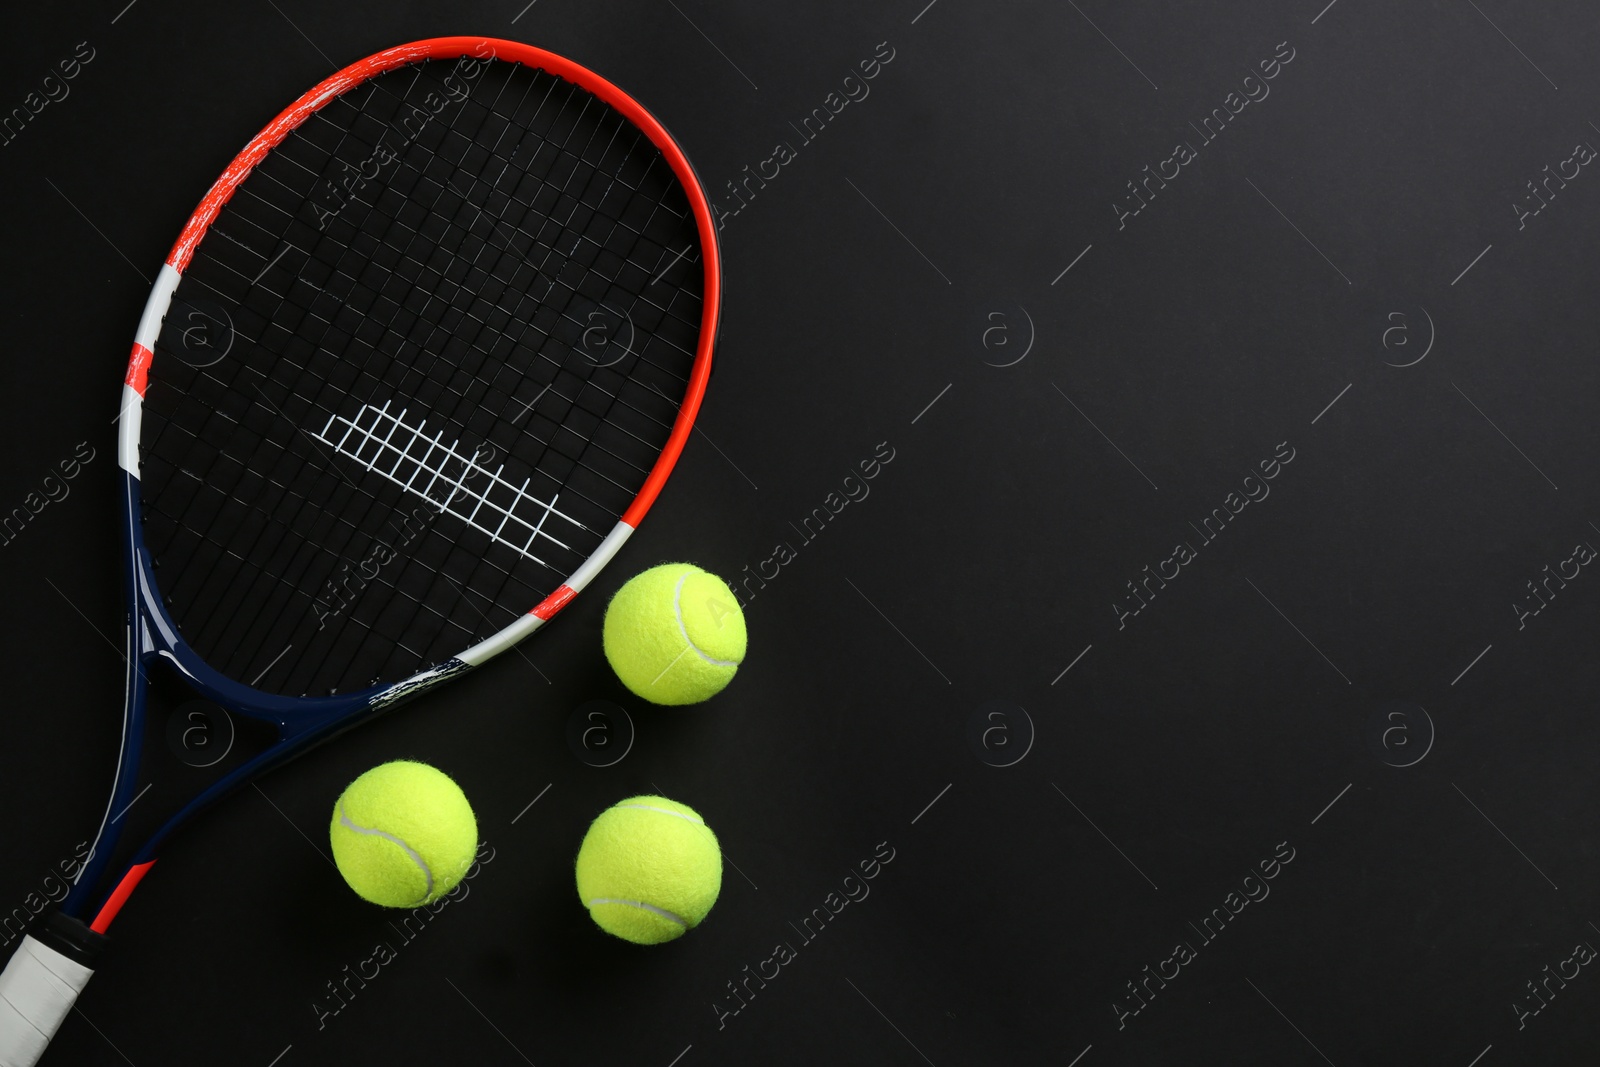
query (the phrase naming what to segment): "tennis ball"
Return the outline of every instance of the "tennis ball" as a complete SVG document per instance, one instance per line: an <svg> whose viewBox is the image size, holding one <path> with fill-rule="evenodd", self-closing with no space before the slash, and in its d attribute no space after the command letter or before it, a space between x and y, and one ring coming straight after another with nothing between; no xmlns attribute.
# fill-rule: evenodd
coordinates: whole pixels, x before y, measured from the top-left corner
<svg viewBox="0 0 1600 1067"><path fill-rule="evenodd" d="M635 695L660 705L684 705L705 701L722 690L733 677L746 652L747 634L744 618L735 595L721 579L688 563L668 563L646 570L625 583L610 602L603 625L604 654L620 680Z"/></svg>
<svg viewBox="0 0 1600 1067"><path fill-rule="evenodd" d="M638 796L620 802L598 816L588 829L576 859L576 881L579 897L596 923L608 933L636 944L657 944L675 939L702 922L719 896L722 872L721 855L716 837L697 813L687 806L659 796Z"/></svg>
<svg viewBox="0 0 1600 1067"><path fill-rule="evenodd" d="M410 908L434 902L458 884L474 860L478 842L476 819L462 790L445 773L422 763L400 760L374 767L357 778L337 800L330 825L330 838L336 866L352 889L365 900L388 907Z"/></svg>

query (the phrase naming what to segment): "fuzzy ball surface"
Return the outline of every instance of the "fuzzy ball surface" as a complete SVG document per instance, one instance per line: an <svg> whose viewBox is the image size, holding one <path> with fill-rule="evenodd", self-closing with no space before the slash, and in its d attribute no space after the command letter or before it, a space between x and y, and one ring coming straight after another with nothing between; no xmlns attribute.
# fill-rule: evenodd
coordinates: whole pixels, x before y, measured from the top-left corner
<svg viewBox="0 0 1600 1067"><path fill-rule="evenodd" d="M576 881L579 897L596 923L608 933L636 944L649 945L674 940L699 924L710 911L720 892L722 869L720 848L713 832L692 808L660 796L638 796L619 802L594 820L586 834L576 860Z"/></svg>
<svg viewBox="0 0 1600 1067"><path fill-rule="evenodd" d="M330 825L330 839L336 866L352 889L365 900L388 907L410 908L433 902L457 886L474 860L478 844L477 821L464 793L450 777L426 764L401 760L374 767L357 778L336 801Z"/></svg>
<svg viewBox="0 0 1600 1067"><path fill-rule="evenodd" d="M684 705L703 702L727 687L745 656L748 639L744 617L734 594L720 578L688 563L666 563L647 570L627 581L610 601L602 628L605 656L624 686L641 698L660 705Z"/></svg>

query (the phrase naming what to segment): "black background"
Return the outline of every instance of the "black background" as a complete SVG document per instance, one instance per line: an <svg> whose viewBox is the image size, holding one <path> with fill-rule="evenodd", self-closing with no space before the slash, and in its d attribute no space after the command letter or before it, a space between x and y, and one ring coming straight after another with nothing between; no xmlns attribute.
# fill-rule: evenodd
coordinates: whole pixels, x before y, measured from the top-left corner
<svg viewBox="0 0 1600 1067"><path fill-rule="evenodd" d="M725 184L788 140L799 156L725 224L726 293L718 369L697 431L661 501L616 563L535 642L238 793L168 850L114 930L114 946L45 1060L57 1064L629 1063L1545 1064L1594 1062L1600 978L1587 966L1535 1014L1526 984L1600 938L1593 779L1600 581L1585 570L1535 616L1527 584L1599 538L1593 230L1600 202L1587 168L1518 228L1529 182L1599 139L1593 13L1585 3L1431 2L935 4L477 3L109 1L8 9L0 113L18 105L83 40L96 58L0 155L6 222L6 394L0 512L19 505L84 440L97 458L0 553L8 604L0 909L18 908L98 821L113 764L122 679L114 427L120 374L150 279L199 196L247 138L299 93L342 64L401 41L456 32L515 37L569 56L620 83L674 131L717 201L734 206ZM463 784L494 854L458 898L319 1029L314 1001L395 931L344 887L325 855L327 811L348 780L397 756L431 761ZM751 655L730 690L702 708L657 711L621 691L599 652L604 602L628 575L663 559L690 559L735 580L787 539L799 552L748 604ZM696 806L730 858L719 905L701 928L671 946L640 950L599 934L575 900L570 863L589 818L623 796L657 791ZM624 706L638 735L620 763L595 769L566 740L573 711L597 698ZM1212 544L1190 530L1285 442L1295 458ZM791 529L885 441L895 459L809 544ZM884 41L895 57L811 144L791 130ZM792 929L884 841L895 857L812 943ZM1191 129L1283 43L1294 58L1211 144ZM1295 857L1211 944L1191 929L1277 849ZM1198 157L1120 228L1117 203L1182 140ZM1116 604L1182 540L1199 556L1120 627ZM1127 986L1182 940L1198 954L1136 1014ZM797 954L736 1016L726 987L781 942ZM145 773L169 783L197 774L156 748Z"/></svg>

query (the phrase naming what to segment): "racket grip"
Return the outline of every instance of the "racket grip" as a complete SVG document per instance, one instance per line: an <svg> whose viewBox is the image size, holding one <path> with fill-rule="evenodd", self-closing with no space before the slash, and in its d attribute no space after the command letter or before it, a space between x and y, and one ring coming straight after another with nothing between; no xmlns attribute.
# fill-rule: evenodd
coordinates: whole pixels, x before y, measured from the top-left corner
<svg viewBox="0 0 1600 1067"><path fill-rule="evenodd" d="M34 1067L93 973L91 965L108 939L74 918L53 912L27 934L0 975L0 1067Z"/></svg>

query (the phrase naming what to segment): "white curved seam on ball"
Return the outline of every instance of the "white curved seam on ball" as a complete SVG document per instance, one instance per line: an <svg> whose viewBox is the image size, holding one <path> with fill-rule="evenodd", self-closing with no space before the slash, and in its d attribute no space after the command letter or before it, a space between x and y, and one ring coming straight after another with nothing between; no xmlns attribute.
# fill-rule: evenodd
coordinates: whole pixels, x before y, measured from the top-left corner
<svg viewBox="0 0 1600 1067"><path fill-rule="evenodd" d="M681 590L691 572L686 572L679 578L675 588L673 605L675 618L682 637L686 645L704 660L708 664L715 666L738 667L740 661L723 661L711 657L693 643L688 634L681 611Z"/></svg>
<svg viewBox="0 0 1600 1067"><path fill-rule="evenodd" d="M417 852L403 840L396 836L381 830L359 826L349 818L342 796L339 803L341 825L361 834L381 837L399 846L423 873L426 881L424 893L417 903L422 903L433 893L433 877L430 868Z"/></svg>
<svg viewBox="0 0 1600 1067"><path fill-rule="evenodd" d="M695 825L703 826L705 825L702 819L688 815L684 813L643 804L624 804L615 805L615 807L651 811L674 816L685 819Z"/></svg>
<svg viewBox="0 0 1600 1067"><path fill-rule="evenodd" d="M595 905L608 904L622 905L644 910L659 916L688 929L689 925L685 919L671 912L645 902L615 898L595 898L587 902L586 906L592 909Z"/></svg>

